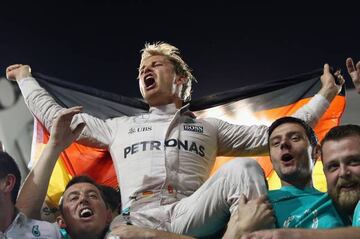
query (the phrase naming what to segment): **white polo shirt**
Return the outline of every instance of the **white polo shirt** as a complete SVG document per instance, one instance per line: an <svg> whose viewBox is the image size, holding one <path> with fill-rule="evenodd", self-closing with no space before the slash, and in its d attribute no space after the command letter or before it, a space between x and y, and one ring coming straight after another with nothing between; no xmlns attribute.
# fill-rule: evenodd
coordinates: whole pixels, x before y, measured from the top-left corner
<svg viewBox="0 0 360 239"><path fill-rule="evenodd" d="M57 226L51 223L45 221L41 221L32 219L26 217L23 213L19 212L14 220L4 233L0 231L0 239L61 239L61 236Z"/></svg>

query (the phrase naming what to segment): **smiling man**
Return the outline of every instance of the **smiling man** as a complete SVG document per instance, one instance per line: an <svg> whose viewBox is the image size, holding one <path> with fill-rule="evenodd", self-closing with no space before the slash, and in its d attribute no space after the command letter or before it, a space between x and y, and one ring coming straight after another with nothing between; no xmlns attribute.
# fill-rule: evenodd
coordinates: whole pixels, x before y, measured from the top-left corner
<svg viewBox="0 0 360 239"><path fill-rule="evenodd" d="M345 213L352 221L353 226L360 227L360 202L359 204L360 196L360 126L356 125L342 125L334 128L330 130L322 142L322 158L324 166L324 171L326 178L329 194L341 212Z"/></svg>
<svg viewBox="0 0 360 239"><path fill-rule="evenodd" d="M111 154L120 185L124 215L117 217L113 226L126 223L149 228L159 229L196 236L207 236L221 229L227 221L231 213L235 212L240 195L244 194L250 200L266 192L266 188L261 169L254 160L234 160L220 169L215 175L209 178L216 156L249 156L267 154L267 126L255 126L233 125L216 118L198 119L188 110L187 102L191 100L191 85L194 78L186 63L182 59L177 48L166 43L146 44L142 52L138 78L140 91L150 107L149 112L140 116L124 117L102 120L86 114L75 115L73 125L85 122L86 126L77 140L83 144L108 149ZM52 127L55 116L64 109L41 87L31 75L28 65L14 65L7 68L7 78L17 80L26 102L29 108L48 130ZM340 90L344 81L340 78L340 85L336 84L326 63L321 79L323 87L312 100L295 114L314 125Z"/></svg>

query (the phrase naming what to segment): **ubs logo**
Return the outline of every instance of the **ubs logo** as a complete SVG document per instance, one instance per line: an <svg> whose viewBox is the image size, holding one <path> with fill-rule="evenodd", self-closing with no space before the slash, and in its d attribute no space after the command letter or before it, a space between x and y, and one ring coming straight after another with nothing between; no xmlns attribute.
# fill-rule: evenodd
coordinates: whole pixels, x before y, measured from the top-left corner
<svg viewBox="0 0 360 239"><path fill-rule="evenodd" d="M151 131L152 129L152 127L150 126L145 126L143 127L131 127L128 132L128 134L138 133L140 132L144 132Z"/></svg>

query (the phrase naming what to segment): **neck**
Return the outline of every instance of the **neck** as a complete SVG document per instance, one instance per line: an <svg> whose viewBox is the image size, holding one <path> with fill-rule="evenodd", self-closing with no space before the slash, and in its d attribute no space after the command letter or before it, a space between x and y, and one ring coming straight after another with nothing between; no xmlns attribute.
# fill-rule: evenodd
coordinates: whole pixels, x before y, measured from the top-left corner
<svg viewBox="0 0 360 239"><path fill-rule="evenodd" d="M71 239L99 239L100 237L100 236L92 234L93 233L82 233L78 235L71 235L69 234Z"/></svg>
<svg viewBox="0 0 360 239"><path fill-rule="evenodd" d="M297 180L291 180L285 181L287 180L281 180L281 185L284 186L294 186L294 187L302 189L308 187L312 187L313 185L313 183L311 179L299 179Z"/></svg>
<svg viewBox="0 0 360 239"><path fill-rule="evenodd" d="M12 203L8 203L7 205L4 203L2 203L0 209L1 213L0 214L0 230L1 232L5 232L11 224L15 217L15 208L13 204Z"/></svg>
<svg viewBox="0 0 360 239"><path fill-rule="evenodd" d="M76 233L71 233L68 231L69 234L71 239L101 239L105 238L105 236L108 230L108 227L106 227L102 232L98 233L96 233L88 231Z"/></svg>
<svg viewBox="0 0 360 239"><path fill-rule="evenodd" d="M176 108L179 109L183 106L183 101L177 98L174 100L174 101Z"/></svg>

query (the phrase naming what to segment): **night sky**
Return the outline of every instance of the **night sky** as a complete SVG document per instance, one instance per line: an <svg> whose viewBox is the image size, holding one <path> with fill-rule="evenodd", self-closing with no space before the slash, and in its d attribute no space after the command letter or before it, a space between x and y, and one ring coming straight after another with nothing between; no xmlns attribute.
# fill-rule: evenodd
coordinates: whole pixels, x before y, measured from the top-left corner
<svg viewBox="0 0 360 239"><path fill-rule="evenodd" d="M0 69L3 76L6 66L15 63L30 64L34 72L39 72L69 81L76 82L131 97L140 97L136 78L139 61L139 52L145 42L166 41L179 47L185 60L192 69L199 83L195 85L194 98L251 84L275 80L320 68L327 62L337 68L342 68L345 74L345 58L351 56L356 60L360 60L360 9L341 3L330 5L330 1L314 7L315 1L311 4L289 2L281 4L239 3L200 1L154 1L150 0L116 1L76 1L72 2L60 1L49 1L45 2L31 1L0 3Z"/></svg>

